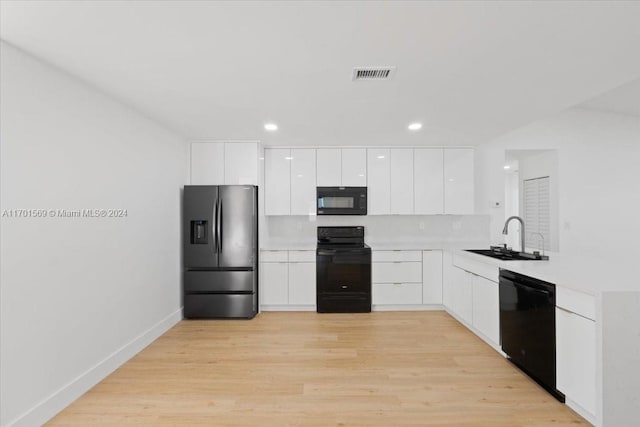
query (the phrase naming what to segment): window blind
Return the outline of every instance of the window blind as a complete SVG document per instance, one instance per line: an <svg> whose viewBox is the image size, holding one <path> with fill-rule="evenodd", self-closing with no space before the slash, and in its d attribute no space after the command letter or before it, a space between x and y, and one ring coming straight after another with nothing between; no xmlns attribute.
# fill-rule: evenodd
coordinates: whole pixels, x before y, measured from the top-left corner
<svg viewBox="0 0 640 427"><path fill-rule="evenodd" d="M550 243L550 187L549 183L550 177L542 177L524 180L523 190L523 198L524 222L525 222L527 246L532 248L548 250ZM543 246L543 240L540 236L540 233L544 239L544 249Z"/></svg>

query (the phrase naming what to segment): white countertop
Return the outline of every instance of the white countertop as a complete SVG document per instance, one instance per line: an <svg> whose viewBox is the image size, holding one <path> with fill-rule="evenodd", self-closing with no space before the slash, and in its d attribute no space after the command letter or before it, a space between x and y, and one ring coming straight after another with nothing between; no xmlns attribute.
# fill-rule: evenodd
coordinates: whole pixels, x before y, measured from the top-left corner
<svg viewBox="0 0 640 427"><path fill-rule="evenodd" d="M608 261L598 257L572 256L555 253L550 255L550 259L546 261L503 261L477 254L467 252L463 249L475 249L487 247L477 242L407 242L403 243L395 242L366 242L374 250L431 250L435 249L450 250L457 254L488 264L547 281L559 286L597 296L604 292L631 291L640 291L640 263ZM301 243L281 242L271 242L262 246L260 250L305 251L316 251L316 242Z"/></svg>
<svg viewBox="0 0 640 427"><path fill-rule="evenodd" d="M606 261L597 257L571 256L559 254L551 254L548 261L502 261L486 256L468 252L458 249L455 253L475 260L539 279L563 287L597 296L604 292L633 291L640 291L640 276L638 276L638 267L622 262Z"/></svg>

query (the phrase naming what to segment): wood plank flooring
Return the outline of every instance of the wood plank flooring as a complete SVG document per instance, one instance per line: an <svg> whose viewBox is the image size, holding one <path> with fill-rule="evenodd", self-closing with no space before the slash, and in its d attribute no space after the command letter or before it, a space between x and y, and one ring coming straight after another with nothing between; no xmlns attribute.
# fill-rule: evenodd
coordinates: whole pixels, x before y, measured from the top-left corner
<svg viewBox="0 0 640 427"><path fill-rule="evenodd" d="M183 321L55 417L48 425L91 426L153 425L162 426L480 426L509 427L589 425L586 421L552 397L445 312L376 312L368 314L319 314L312 312L265 312L250 321Z"/></svg>

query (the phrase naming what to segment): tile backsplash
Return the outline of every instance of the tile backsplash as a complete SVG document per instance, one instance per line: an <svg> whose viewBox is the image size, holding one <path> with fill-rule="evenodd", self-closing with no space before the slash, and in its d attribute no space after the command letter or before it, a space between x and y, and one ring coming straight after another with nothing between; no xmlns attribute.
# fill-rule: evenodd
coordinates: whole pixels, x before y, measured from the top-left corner
<svg viewBox="0 0 640 427"><path fill-rule="evenodd" d="M365 234L367 243L371 245L378 243L393 243L442 245L442 247L459 247L464 248L474 244L478 247L489 247L489 215L430 215L426 216L414 215L387 215L383 216L266 216L263 222L261 233L261 246L290 244L301 245L307 244L316 245L316 226L362 225L366 227Z"/></svg>

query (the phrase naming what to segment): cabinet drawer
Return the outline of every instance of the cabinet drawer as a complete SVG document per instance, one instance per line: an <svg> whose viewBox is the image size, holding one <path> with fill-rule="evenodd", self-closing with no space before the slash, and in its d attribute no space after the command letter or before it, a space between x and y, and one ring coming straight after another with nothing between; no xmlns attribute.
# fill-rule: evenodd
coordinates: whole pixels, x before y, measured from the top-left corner
<svg viewBox="0 0 640 427"><path fill-rule="evenodd" d="M261 257L260 262L288 262L288 251L273 251L267 250L265 251L261 251Z"/></svg>
<svg viewBox="0 0 640 427"><path fill-rule="evenodd" d="M422 262L391 262L387 263L372 263L372 283L422 283Z"/></svg>
<svg viewBox="0 0 640 427"><path fill-rule="evenodd" d="M567 311L575 313L579 315L595 321L595 308L596 304L594 296L558 286L556 288L556 306L561 308Z"/></svg>
<svg viewBox="0 0 640 427"><path fill-rule="evenodd" d="M372 253L372 262L390 262L407 261L416 262L421 261L421 251L405 251L399 250L377 251L373 250Z"/></svg>
<svg viewBox="0 0 640 427"><path fill-rule="evenodd" d="M415 283L377 283L372 285L372 304L422 304L422 285Z"/></svg>
<svg viewBox="0 0 640 427"><path fill-rule="evenodd" d="M184 291L188 293L209 292L247 292L254 291L254 272L250 271L186 271L184 278Z"/></svg>
<svg viewBox="0 0 640 427"><path fill-rule="evenodd" d="M251 295L237 294L233 295L205 294L186 294L184 297L184 318L250 318L254 316L257 310L255 306L255 296Z"/></svg>
<svg viewBox="0 0 640 427"><path fill-rule="evenodd" d="M463 255L453 253L453 265L454 265L462 269L486 278L492 281L497 283L499 279L499 268L496 266L487 264L468 258Z"/></svg>
<svg viewBox="0 0 640 427"><path fill-rule="evenodd" d="M316 262L316 251L312 250L301 250L299 251L289 251L289 262Z"/></svg>

